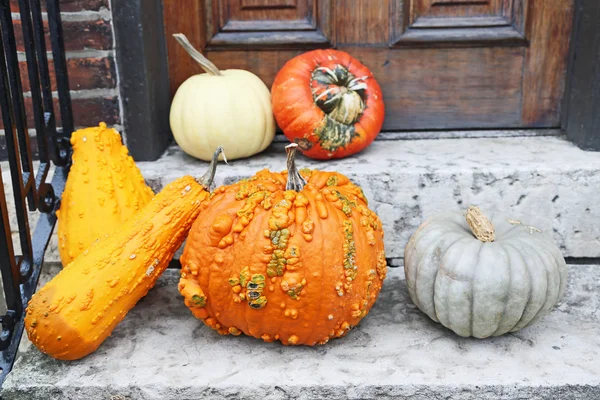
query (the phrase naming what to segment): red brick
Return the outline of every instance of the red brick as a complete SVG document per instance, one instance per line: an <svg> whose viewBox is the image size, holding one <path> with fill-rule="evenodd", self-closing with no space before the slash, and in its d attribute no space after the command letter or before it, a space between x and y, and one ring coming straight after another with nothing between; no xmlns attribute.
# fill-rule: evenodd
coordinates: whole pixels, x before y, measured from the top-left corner
<svg viewBox="0 0 600 400"><path fill-rule="evenodd" d="M63 30L65 47L66 51L76 51L88 49L103 50L110 50L113 46L112 28L110 22L102 19L91 21L63 21ZM18 51L24 51L22 32L21 20L13 20L13 22ZM47 21L44 21L47 51L51 50L50 40Z"/></svg>
<svg viewBox="0 0 600 400"><path fill-rule="evenodd" d="M110 9L109 0L60 0L60 6L61 12L65 12L92 11L99 11L102 7ZM11 9L14 13L19 11L18 0L11 0ZM45 1L41 0L42 9L45 11Z"/></svg>
<svg viewBox="0 0 600 400"><path fill-rule="evenodd" d="M72 105L73 116L75 126L93 126L103 121L110 125L116 124L120 123L118 98L114 97L106 98L72 99ZM28 122L28 128L35 128L34 122L32 102L31 98L25 98L25 105ZM56 113L57 126L62 126L60 119L60 111L58 99L54 99L54 109ZM0 120L0 129L3 129L3 125Z"/></svg>
<svg viewBox="0 0 600 400"><path fill-rule="evenodd" d="M79 90L103 88L114 88L116 85L116 75L114 62L112 58L73 58L67 60L70 88L73 90ZM27 63L24 61L20 63L20 69L23 89L24 93L30 90L28 78ZM52 91L56 90L55 74L53 62L49 59L49 67L52 86Z"/></svg>

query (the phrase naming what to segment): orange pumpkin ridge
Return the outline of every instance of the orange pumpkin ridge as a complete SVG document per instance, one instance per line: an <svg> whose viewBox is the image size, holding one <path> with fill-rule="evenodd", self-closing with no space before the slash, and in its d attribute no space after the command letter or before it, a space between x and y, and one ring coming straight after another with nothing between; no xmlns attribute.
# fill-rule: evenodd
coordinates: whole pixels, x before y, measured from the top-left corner
<svg viewBox="0 0 600 400"><path fill-rule="evenodd" d="M277 340L292 345L325 343L331 338L343 336L366 315L374 303L386 274L386 266L381 221L369 208L361 189L340 173L308 170L297 171L294 160L297 144L288 145L288 172L276 173L264 169L251 178L217 189L211 199L204 203L202 213L191 229L181 260L182 266L179 290L192 314L220 333L238 335L242 333L269 341Z"/></svg>
<svg viewBox="0 0 600 400"><path fill-rule="evenodd" d="M341 158L361 151L373 141L382 128L384 116L384 107L381 89L369 69L345 52L329 49L311 51L298 56L287 62L277 75L272 86L272 97L273 111L278 124L291 141L299 144L302 152L309 157L320 159Z"/></svg>

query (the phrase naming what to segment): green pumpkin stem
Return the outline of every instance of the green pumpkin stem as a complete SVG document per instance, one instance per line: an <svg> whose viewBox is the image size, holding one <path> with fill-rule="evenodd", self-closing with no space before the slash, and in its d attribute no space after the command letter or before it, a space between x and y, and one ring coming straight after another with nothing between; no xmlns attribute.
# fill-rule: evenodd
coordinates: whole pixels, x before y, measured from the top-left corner
<svg viewBox="0 0 600 400"><path fill-rule="evenodd" d="M223 159L227 164L227 160L222 146L218 146L214 153L207 171L204 175L195 180L201 185L208 191L213 182L219 157L222 153Z"/></svg>
<svg viewBox="0 0 600 400"><path fill-rule="evenodd" d="M466 220L474 236L479 240L483 242L493 242L495 239L495 230L493 225L489 219L484 215L478 207L474 206L469 206L467 210L466 216Z"/></svg>
<svg viewBox="0 0 600 400"><path fill-rule="evenodd" d="M303 177L299 173L295 163L295 158L298 146L296 143L292 143L285 147L287 155L287 161L288 177L286 186L286 190L293 190L297 192L301 191L307 183Z"/></svg>
<svg viewBox="0 0 600 400"><path fill-rule="evenodd" d="M172 35L177 41L185 50L202 68L206 72L211 75L220 76L222 75L221 71L209 60L202 54L196 49L193 46L185 35L181 33L177 33Z"/></svg>

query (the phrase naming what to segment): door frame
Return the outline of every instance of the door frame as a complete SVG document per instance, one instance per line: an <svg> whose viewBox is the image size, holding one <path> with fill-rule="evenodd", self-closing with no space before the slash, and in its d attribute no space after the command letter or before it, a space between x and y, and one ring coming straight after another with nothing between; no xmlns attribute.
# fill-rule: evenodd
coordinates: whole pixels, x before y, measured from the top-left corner
<svg viewBox="0 0 600 400"><path fill-rule="evenodd" d="M169 145L172 138L169 127L169 115L170 99L167 51L163 18L163 0L111 0L116 47L117 65L122 103L126 142L134 159L140 161L152 161L158 159ZM561 129L568 139L584 150L600 151L600 107L600 26L596 23L600 18L600 2L596 0L576 0L566 80L561 119ZM535 129L520 129L524 134ZM549 129L549 134L556 134L556 130ZM471 136L466 132L463 136Z"/></svg>
<svg viewBox="0 0 600 400"><path fill-rule="evenodd" d="M561 128L565 131L567 138L585 150L600 151L600 24L600 2L596 0L576 0L565 91L563 102L561 121Z"/></svg>

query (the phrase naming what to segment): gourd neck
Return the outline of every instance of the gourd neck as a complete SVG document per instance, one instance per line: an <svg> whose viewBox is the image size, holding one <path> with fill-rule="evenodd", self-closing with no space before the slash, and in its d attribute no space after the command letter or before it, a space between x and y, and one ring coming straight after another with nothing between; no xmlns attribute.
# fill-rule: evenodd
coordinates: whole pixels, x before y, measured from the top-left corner
<svg viewBox="0 0 600 400"><path fill-rule="evenodd" d="M219 157L222 153L223 159L227 164L227 160L222 146L219 146L215 151L212 158L207 171L204 175L195 180L201 185L208 191L213 182Z"/></svg>
<svg viewBox="0 0 600 400"><path fill-rule="evenodd" d="M474 206L469 206L467 210L466 216L466 220L474 236L479 240L483 242L493 242L495 239L495 230L493 225L489 219L484 215L478 207Z"/></svg>
<svg viewBox="0 0 600 400"><path fill-rule="evenodd" d="M209 60L195 48L193 46L189 41L185 35L181 33L177 33L172 35L177 41L184 49L202 68L205 72L211 75L217 76L221 76L223 75L219 69Z"/></svg>
<svg viewBox="0 0 600 400"><path fill-rule="evenodd" d="M297 192L301 191L307 183L304 178L300 174L295 163L295 158L298 146L296 143L292 143L285 147L287 155L287 162L288 176L286 186L286 190L293 190Z"/></svg>

